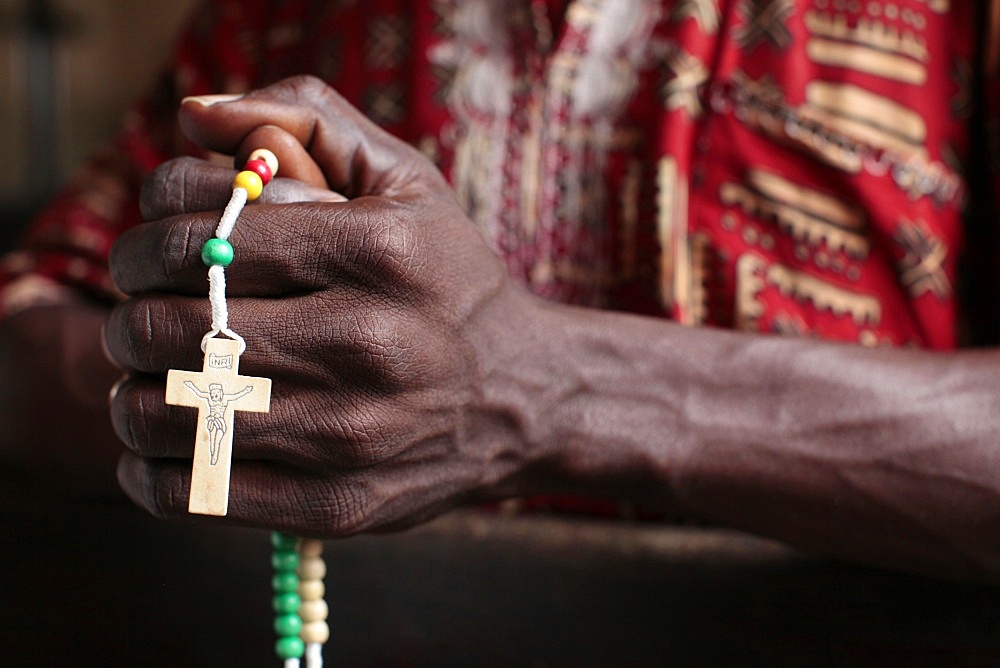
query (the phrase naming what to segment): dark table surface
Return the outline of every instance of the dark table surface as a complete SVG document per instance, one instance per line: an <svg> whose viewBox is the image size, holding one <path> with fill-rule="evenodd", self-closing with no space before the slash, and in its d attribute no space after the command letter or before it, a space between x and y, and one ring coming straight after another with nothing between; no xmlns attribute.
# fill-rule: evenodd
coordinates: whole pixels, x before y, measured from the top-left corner
<svg viewBox="0 0 1000 668"><path fill-rule="evenodd" d="M1000 666L1000 589L932 580L840 564L801 555L778 545L732 532L544 517L511 517L464 510L403 534L360 537L326 544L327 586L332 637L325 653L329 666L579 666L583 665L738 666ZM0 625L0 666L280 666L272 654L268 541L266 532L156 521L121 501L67 503L20 498L0 505L0 560L4 581Z"/></svg>

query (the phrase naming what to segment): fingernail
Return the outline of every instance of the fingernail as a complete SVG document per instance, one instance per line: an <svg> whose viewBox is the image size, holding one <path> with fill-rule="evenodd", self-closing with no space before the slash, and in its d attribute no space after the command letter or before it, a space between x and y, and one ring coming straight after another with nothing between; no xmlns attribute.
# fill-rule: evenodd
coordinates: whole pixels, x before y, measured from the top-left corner
<svg viewBox="0 0 1000 668"><path fill-rule="evenodd" d="M244 94L217 94L213 95L191 96L182 99L181 104L192 102L199 104L205 107L209 107L216 104L234 101L243 98Z"/></svg>

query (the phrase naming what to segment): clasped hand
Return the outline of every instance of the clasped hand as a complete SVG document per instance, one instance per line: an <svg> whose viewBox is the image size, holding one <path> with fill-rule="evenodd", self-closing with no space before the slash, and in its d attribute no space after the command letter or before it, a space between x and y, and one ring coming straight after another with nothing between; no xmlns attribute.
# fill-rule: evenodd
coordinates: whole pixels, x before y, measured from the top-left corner
<svg viewBox="0 0 1000 668"><path fill-rule="evenodd" d="M380 131L318 80L305 77L285 81L237 100L207 105L194 100L181 106L181 127L202 147L243 158L257 146L275 150L283 165L261 200L246 207L232 235L236 258L227 270L230 326L247 340L240 373L270 377L274 387L270 414L237 417L229 515L231 521L313 534L340 535L409 525L457 504L515 493L529 464L542 458L541 440L529 434L528 397L488 385L519 352L546 308L515 286L465 215L438 171L415 150ZM156 170L145 185L141 204L146 222L120 237L110 259L115 282L131 297L114 310L105 332L108 351L131 374L118 387L111 405L115 430L128 449L119 466L119 481L135 501L161 517L185 516L196 419L194 411L164 404L164 375L168 368L200 369L200 338L211 328L205 268L198 255L229 195L233 171L194 159L177 159Z"/></svg>

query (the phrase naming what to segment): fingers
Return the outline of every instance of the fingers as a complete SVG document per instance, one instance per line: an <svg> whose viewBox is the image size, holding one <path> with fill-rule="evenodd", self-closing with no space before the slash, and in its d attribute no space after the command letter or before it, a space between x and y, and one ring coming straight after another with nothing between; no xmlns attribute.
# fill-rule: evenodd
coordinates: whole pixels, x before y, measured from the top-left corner
<svg viewBox="0 0 1000 668"><path fill-rule="evenodd" d="M186 157L166 162L151 173L144 182L140 198L140 208L145 221L158 220L187 213L215 212L216 219L229 200L232 193L233 170L192 158ZM325 188L295 180L293 173L286 174L283 164L279 173L293 178L277 178L271 181L258 198L251 206L304 202L337 202L346 201L344 197Z"/></svg>
<svg viewBox="0 0 1000 668"><path fill-rule="evenodd" d="M378 397L368 397L363 401L351 400L352 392L345 387L330 389L320 401L318 394L298 390L280 378L275 380L269 413L237 413L235 417L233 459L266 461L283 464L315 472L331 473L369 467L390 458L393 451L389 438L381 432L381 425L388 417L390 410L386 402ZM112 424L118 437L129 450L142 457L160 459L192 459L195 437L198 427L198 410L165 404L164 377L139 377L128 378L120 384L111 405ZM418 418L406 416L406 421L416 423Z"/></svg>
<svg viewBox="0 0 1000 668"><path fill-rule="evenodd" d="M379 518L370 509L373 498L365 491L371 487L370 473L363 471L326 476L317 476L291 467L255 461L235 462L231 471L229 506L226 522L287 531L303 535L347 536L362 531ZM190 461L147 459L126 451L118 463L118 482L130 498L153 515L166 519L190 519L187 509L190 487Z"/></svg>
<svg viewBox="0 0 1000 668"><path fill-rule="evenodd" d="M400 222L413 215L407 206L390 200L367 198L350 202L246 206L230 238L236 257L226 270L228 295L276 296L319 290L333 283L371 287L383 291L406 291L408 282L396 280L411 274L415 231ZM121 291L132 295L155 291L205 296L207 289L206 269L200 257L203 244L214 235L218 213L188 214L133 227L119 236L111 251L110 265L112 277Z"/></svg>
<svg viewBox="0 0 1000 668"><path fill-rule="evenodd" d="M235 100L208 104L200 98L187 98L179 111L180 125L190 139L204 148L232 155L247 146L246 137L261 126L276 126L291 135L312 157L321 169L330 188L351 197L374 195L396 196L405 194L422 181L430 180L443 185L443 180L418 151L391 136L366 118L339 95L317 78L302 76L288 79Z"/></svg>
<svg viewBox="0 0 1000 668"><path fill-rule="evenodd" d="M257 461L234 461L231 473L228 515L222 521L307 535L342 537L368 531L399 530L425 521L454 505L454 499L462 496L461 487L469 481L448 467L432 472L409 469L409 476L388 468L372 468L328 474L318 474L281 464ZM190 461L143 458L127 451L118 462L118 481L130 499L153 515L166 519L190 519L187 508L190 491Z"/></svg>

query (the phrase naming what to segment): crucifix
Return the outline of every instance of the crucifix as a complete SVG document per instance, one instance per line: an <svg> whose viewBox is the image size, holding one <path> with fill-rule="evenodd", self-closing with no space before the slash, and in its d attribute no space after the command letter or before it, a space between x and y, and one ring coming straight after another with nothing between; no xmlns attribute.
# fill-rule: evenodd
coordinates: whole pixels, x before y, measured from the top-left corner
<svg viewBox="0 0 1000 668"><path fill-rule="evenodd" d="M223 516L227 514L235 411L269 412L271 379L238 375L240 344L236 340L212 337L207 339L202 372L181 371L172 369L167 372L166 404L198 408L198 424L193 461L189 507L189 513Z"/></svg>

